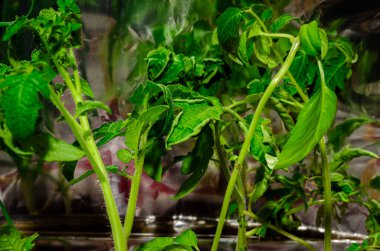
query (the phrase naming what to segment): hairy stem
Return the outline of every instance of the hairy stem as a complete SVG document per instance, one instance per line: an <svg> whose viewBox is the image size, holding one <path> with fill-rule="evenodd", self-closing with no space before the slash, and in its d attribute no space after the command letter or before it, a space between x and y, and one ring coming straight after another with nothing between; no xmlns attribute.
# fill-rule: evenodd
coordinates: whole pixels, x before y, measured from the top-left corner
<svg viewBox="0 0 380 251"><path fill-rule="evenodd" d="M242 166L242 164L248 152L257 124L261 114L269 98L274 90L283 78L288 71L291 64L300 45L300 41L298 37L295 40L283 65L274 77L264 93L258 105L251 123L239 155L230 178L225 195L220 215L218 224L214 238L211 251L217 251L227 212L231 196Z"/></svg>

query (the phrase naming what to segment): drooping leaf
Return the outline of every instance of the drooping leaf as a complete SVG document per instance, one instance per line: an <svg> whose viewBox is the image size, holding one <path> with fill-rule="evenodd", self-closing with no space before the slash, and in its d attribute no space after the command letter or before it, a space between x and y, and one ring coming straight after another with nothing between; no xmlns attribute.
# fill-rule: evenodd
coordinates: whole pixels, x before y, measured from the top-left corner
<svg viewBox="0 0 380 251"><path fill-rule="evenodd" d="M186 230L176 237L174 240L177 243L185 245L190 246L196 250L199 251L198 245L198 241L196 235L193 231L189 229L190 230Z"/></svg>
<svg viewBox="0 0 380 251"><path fill-rule="evenodd" d="M141 109L146 109L150 99L156 95L162 92L162 90L159 85L151 81L148 81L144 83L138 86L138 87L130 98L129 101L137 106L144 107Z"/></svg>
<svg viewBox="0 0 380 251"><path fill-rule="evenodd" d="M331 163L331 170L334 171L344 164L345 163L355 159L353 158L364 157L378 158L378 157L375 153L368 151L364 149L356 148L344 147L341 151L334 155L333 161Z"/></svg>
<svg viewBox="0 0 380 251"><path fill-rule="evenodd" d="M23 155L31 155L34 153L30 151L25 151L16 146L15 145L13 141L13 136L11 132L7 127L5 123L2 127L0 124L0 137L3 141L6 146L12 151L17 154L22 156Z"/></svg>
<svg viewBox="0 0 380 251"><path fill-rule="evenodd" d="M21 233L13 226L8 224L3 226L0 229L0 247L2 251L31 251L35 245L34 243L38 236L36 233L28 237L23 237Z"/></svg>
<svg viewBox="0 0 380 251"><path fill-rule="evenodd" d="M20 16L22 17L19 17L8 26L2 39L2 41L6 41L9 40L9 39L23 28L27 22L27 20L25 16Z"/></svg>
<svg viewBox="0 0 380 251"><path fill-rule="evenodd" d="M328 61L324 62L325 76L325 80L327 85L330 89L335 90L336 87L340 87L338 88L342 90L344 89L345 80L346 81L349 68L344 55L339 55L338 57L330 58L329 57Z"/></svg>
<svg viewBox="0 0 380 251"><path fill-rule="evenodd" d="M335 93L325 86L321 86L321 89L318 90L305 105L298 116L296 125L291 132L289 138L278 157L278 162L276 166L276 169L286 168L298 162L308 155L331 126L335 117L337 106L337 99Z"/></svg>
<svg viewBox="0 0 380 251"><path fill-rule="evenodd" d="M205 125L212 120L218 120L223 112L222 108L220 104L212 105L205 101L200 102L196 102L176 101L175 105L183 109L182 111L176 118L172 128L166 140L167 147L180 143L198 134Z"/></svg>
<svg viewBox="0 0 380 251"><path fill-rule="evenodd" d="M282 27L283 28L286 25L291 21L295 19L296 18L288 14L283 14L273 21L273 22L270 26L270 31L273 33L278 33Z"/></svg>
<svg viewBox="0 0 380 251"><path fill-rule="evenodd" d="M169 62L167 66L164 71L159 78L155 79L157 83L166 84L175 83L179 81L180 75L184 68L183 55L179 54L181 55L173 55L172 59Z"/></svg>
<svg viewBox="0 0 380 251"><path fill-rule="evenodd" d="M217 27L218 38L221 44L224 44L228 40L232 38L236 38L238 36L239 26L242 16L242 12L239 8L231 7L225 10L216 21Z"/></svg>
<svg viewBox="0 0 380 251"><path fill-rule="evenodd" d="M75 161L81 159L85 155L84 151L62 140L57 139L47 134L40 134L32 138L33 143L37 151L37 154L41 156L45 161L50 162L55 162L53 161L62 162L66 162Z"/></svg>
<svg viewBox="0 0 380 251"><path fill-rule="evenodd" d="M374 121L373 120L369 118L363 117L358 117L360 118L356 118L348 119L346 120L334 127L328 135L328 143L332 145L335 152L336 152L342 148L345 143L345 139L349 136L358 128L362 126L370 123Z"/></svg>
<svg viewBox="0 0 380 251"><path fill-rule="evenodd" d="M312 21L311 23L305 24L301 26L300 31L301 48L305 51L307 55L315 57L321 53L321 39L319 33L319 29L317 21Z"/></svg>
<svg viewBox="0 0 380 251"><path fill-rule="evenodd" d="M261 198L268 189L269 188L272 170L269 169L269 168L261 166L258 170L257 174L255 178L255 182L254 187L252 191L249 195L249 196L252 201L252 202L256 202L259 198Z"/></svg>
<svg viewBox="0 0 380 251"><path fill-rule="evenodd" d="M271 54L271 48L269 40L267 37L258 37L255 42L254 45L254 53L258 60L269 67L270 69L276 67L277 65L276 61L270 56Z"/></svg>
<svg viewBox="0 0 380 251"><path fill-rule="evenodd" d="M309 59L309 58L304 51L300 50L296 55L289 69L290 73L291 73L297 82L298 85L302 88L306 88L307 85L312 84L316 73L315 66Z"/></svg>
<svg viewBox="0 0 380 251"><path fill-rule="evenodd" d="M184 181L179 190L173 198L178 199L182 198L194 190L194 189L206 172L208 168L208 164L213 154L213 148L214 142L213 137L213 133L210 127L206 125L203 129L199 136L192 151L188 154L187 159L182 165L181 170L187 170L186 173L192 172L192 175L188 179Z"/></svg>
<svg viewBox="0 0 380 251"><path fill-rule="evenodd" d="M78 117L83 115L89 112L97 109L101 109L107 111L107 113L111 114L112 112L110 108L107 105L100 101L90 100L86 100L81 103L79 103L75 111L75 117Z"/></svg>

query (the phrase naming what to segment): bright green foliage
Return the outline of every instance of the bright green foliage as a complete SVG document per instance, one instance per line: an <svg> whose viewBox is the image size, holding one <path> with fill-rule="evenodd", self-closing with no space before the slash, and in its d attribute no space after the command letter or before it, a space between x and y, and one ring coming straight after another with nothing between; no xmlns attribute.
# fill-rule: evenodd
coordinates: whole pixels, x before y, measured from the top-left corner
<svg viewBox="0 0 380 251"><path fill-rule="evenodd" d="M86 100L83 102L78 104L77 108L76 106L75 117L83 116L90 111L93 111L97 109L101 109L106 111L110 114L112 113L111 109L105 104L103 102L99 101L90 100Z"/></svg>
<svg viewBox="0 0 380 251"><path fill-rule="evenodd" d="M193 149L184 159L182 164L181 169L182 174L186 174L193 173L182 185L179 190L174 197L174 199L179 199L185 196L194 190L194 189L206 172L208 168L209 161L213 154L213 147L214 143L212 131L209 126L205 126L199 135L197 140Z"/></svg>
<svg viewBox="0 0 380 251"><path fill-rule="evenodd" d="M35 136L31 139L36 149L36 153L44 159L45 161L50 162L58 161L59 162L66 162L75 161L81 159L86 154L82 150L64 141L55 138L47 134L42 134Z"/></svg>
<svg viewBox="0 0 380 251"><path fill-rule="evenodd" d="M38 236L38 234L34 234L31 236L27 237L23 237L22 235L14 226L10 225L5 225L0 228L0 249L3 251L30 251L32 250L34 246L34 242Z"/></svg>
<svg viewBox="0 0 380 251"><path fill-rule="evenodd" d="M255 179L255 185L252 191L249 196L253 203L255 202L264 195L264 194L268 189L270 185L272 171L268 168L266 168L262 167L262 168L258 170L257 175Z"/></svg>
<svg viewBox="0 0 380 251"><path fill-rule="evenodd" d="M170 58L173 54L168 50L162 47L161 47L156 50L151 51L147 56L146 60L148 65L148 75L149 79L154 80L161 76L165 69L168 65Z"/></svg>
<svg viewBox="0 0 380 251"><path fill-rule="evenodd" d="M321 47L322 45L317 21L313 21L309 23L301 26L300 31L301 45L302 49L306 52L307 55L315 57L321 53Z"/></svg>
<svg viewBox="0 0 380 251"><path fill-rule="evenodd" d="M239 29L239 25L242 17L242 11L238 8L230 7L232 8L227 8L216 21L218 29L218 38L221 44L225 44L228 40L233 38L237 38Z"/></svg>
<svg viewBox="0 0 380 251"><path fill-rule="evenodd" d="M286 25L291 21L295 19L296 18L288 14L283 14L274 20L273 22L270 26L270 31L273 33L278 33L281 29L282 28Z"/></svg>
<svg viewBox="0 0 380 251"><path fill-rule="evenodd" d="M309 85L313 83L316 73L316 65L311 62L309 57L307 56L306 52L301 50L297 54L293 61L291 66L289 70L292 74L295 79L296 79L297 83L300 87L304 89Z"/></svg>
<svg viewBox="0 0 380 251"><path fill-rule="evenodd" d="M135 248L134 251L192 251L194 250L199 251L197 243L197 238L194 232L190 230L186 230L176 237L175 238L165 237L157 237L146 243Z"/></svg>
<svg viewBox="0 0 380 251"><path fill-rule="evenodd" d="M111 140L118 136L120 136L123 134L124 122L121 120L120 120L113 122L109 122L102 125L100 127L93 130L94 139L99 141L97 142L97 146L99 147L107 143Z"/></svg>
<svg viewBox="0 0 380 251"><path fill-rule="evenodd" d="M174 123L172 128L166 140L166 144L168 148L174 145L185 141L194 136L198 134L204 126L212 120L219 120L221 115L223 112L221 105L217 103L217 106L211 105L206 101L201 100L196 102L191 102L181 101L175 102L175 106L179 107L183 110L177 116Z"/></svg>
<svg viewBox="0 0 380 251"><path fill-rule="evenodd" d="M332 145L334 150L334 151L338 151L342 148L345 143L346 138L349 136L358 128L369 123L373 122L373 120L369 118L363 117L360 117L356 118L348 119L337 125L328 133L328 143Z"/></svg>
<svg viewBox="0 0 380 251"><path fill-rule="evenodd" d="M117 156L119 160L125 163L129 163L133 158L133 156L129 150L125 149L121 149L117 151Z"/></svg>
<svg viewBox="0 0 380 251"><path fill-rule="evenodd" d="M288 140L278 158L278 162L276 168L277 169L288 167L296 163L306 157L317 144L333 123L335 117L337 106L337 99L335 94L329 88L322 86L320 90L312 96L312 97L306 104L299 115L295 126L291 132Z"/></svg>
<svg viewBox="0 0 380 251"><path fill-rule="evenodd" d="M27 21L27 20L24 16L20 16L22 17L19 17L8 26L4 35L3 36L2 40L5 41L9 40L12 36L19 32L25 25Z"/></svg>
<svg viewBox="0 0 380 251"><path fill-rule="evenodd" d="M11 131L15 139L25 139L31 136L34 132L39 112L42 107L42 104L39 97L39 93L43 95L47 99L49 96L48 83L43 79L42 74L35 72L30 72L32 73L7 76L4 81L5 82L0 83L0 88L5 90L1 98L0 107L4 110L5 118L7 126Z"/></svg>

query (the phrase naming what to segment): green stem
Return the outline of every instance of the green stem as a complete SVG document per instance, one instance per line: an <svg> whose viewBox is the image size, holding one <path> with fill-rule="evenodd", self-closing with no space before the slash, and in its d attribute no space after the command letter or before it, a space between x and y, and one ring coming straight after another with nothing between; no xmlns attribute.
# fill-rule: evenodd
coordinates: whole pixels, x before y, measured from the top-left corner
<svg viewBox="0 0 380 251"><path fill-rule="evenodd" d="M259 103L249 128L247 135L245 139L237 161L235 165L229 181L227 187L217 227L212 246L212 251L217 251L218 246L227 212L230 200L236 181L239 176L240 171L243 162L248 152L251 142L257 123L264 108L269 98L274 90L283 78L287 71L288 71L291 64L300 45L300 41L298 37L295 40L283 65L274 77L264 93L262 98Z"/></svg>
<svg viewBox="0 0 380 251"><path fill-rule="evenodd" d="M32 2L28 12L25 17L28 18L31 14L34 8L35 4L35 0L32 0ZM12 24L14 22L0 22L0 27L6 27Z"/></svg>
<svg viewBox="0 0 380 251"><path fill-rule="evenodd" d="M269 228L290 239L304 246L310 250L315 251L317 250L307 242L300 238L292 234L269 223L261 223L267 226ZM261 222L258 216L256 215L252 212L245 211L244 214L248 215L250 217L259 222ZM247 232L247 236L251 236L254 234L254 230Z"/></svg>
<svg viewBox="0 0 380 251"><path fill-rule="evenodd" d="M234 117L240 122L244 124L245 124L246 121L237 113L235 111L228 107L223 107L223 111L229 113Z"/></svg>
<svg viewBox="0 0 380 251"><path fill-rule="evenodd" d="M87 135L87 133L77 122L70 113L65 107L61 101L59 97L50 86L50 96L53 103L60 111L64 117L66 122L67 122L80 145L85 152L87 157L91 164L96 174L100 183L106 207L108 217L110 222L112 234L114 239L115 251L125 251L127 246L126 241L124 237L124 233L120 219L117 207L112 192L109 179L103 162L93 137L91 133ZM85 119L88 124L87 116Z"/></svg>
<svg viewBox="0 0 380 251"><path fill-rule="evenodd" d="M133 224L134 220L138 197L141 182L141 178L143 173L143 169L145 156L145 146L147 139L147 133L144 133L141 137L140 143L139 150L136 155L135 160L135 171L132 180L131 188L129 196L127 209L125 218L124 223L124 227L125 239L128 240L132 231ZM147 132L150 130L148 128Z"/></svg>
<svg viewBox="0 0 380 251"><path fill-rule="evenodd" d="M285 38L289 39L293 44L295 37L289 34L281 33L268 33L262 32L257 35L260 36L261 36L273 38Z"/></svg>
<svg viewBox="0 0 380 251"><path fill-rule="evenodd" d="M326 139L322 138L319 143L320 151L321 151L322 163L323 186L324 188L324 226L325 230L324 235L324 251L332 251L332 193L331 188L330 169L328 160L327 155L325 140ZM324 72L322 64L320 60L317 60L320 73L321 83L321 88L328 88L326 85Z"/></svg>
<svg viewBox="0 0 380 251"><path fill-rule="evenodd" d="M2 200L0 198L0 208L4 217L6 221L9 225L13 225L13 223L5 206Z"/></svg>

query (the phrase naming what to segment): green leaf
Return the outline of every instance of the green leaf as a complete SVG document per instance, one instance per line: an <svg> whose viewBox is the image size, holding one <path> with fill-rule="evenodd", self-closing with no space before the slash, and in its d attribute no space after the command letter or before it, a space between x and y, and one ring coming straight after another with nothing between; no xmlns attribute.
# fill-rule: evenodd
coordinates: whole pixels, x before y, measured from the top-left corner
<svg viewBox="0 0 380 251"><path fill-rule="evenodd" d="M339 173L334 172L330 174L331 183L332 182L338 182L342 181L345 177L345 176Z"/></svg>
<svg viewBox="0 0 380 251"><path fill-rule="evenodd" d="M165 155L166 154L165 143L163 139L161 138L153 138L148 141L148 142L145 149L146 154L144 162L144 170L147 175L153 179L158 182L161 182L163 170L161 157Z"/></svg>
<svg viewBox="0 0 380 251"><path fill-rule="evenodd" d="M173 238L169 237L157 237L147 242L141 246L137 247L134 251L161 251L166 247L170 245L174 242Z"/></svg>
<svg viewBox="0 0 380 251"><path fill-rule="evenodd" d="M27 20L25 16L20 16L22 17L19 17L8 26L2 39L4 41L10 40L9 39L23 28L27 22Z"/></svg>
<svg viewBox="0 0 380 251"><path fill-rule="evenodd" d="M172 244L168 246L161 250L164 251L193 251L193 249L189 246L181 244Z"/></svg>
<svg viewBox="0 0 380 251"><path fill-rule="evenodd" d="M231 7L225 10L216 21L217 26L218 38L221 44L225 44L229 39L238 37L239 27L240 22L242 17L242 12L239 8Z"/></svg>
<svg viewBox="0 0 380 251"><path fill-rule="evenodd" d="M178 81L180 77L180 73L183 71L184 67L183 55L173 55L172 59L169 62L165 70L156 81L157 83L166 84L174 83L178 82Z"/></svg>
<svg viewBox="0 0 380 251"><path fill-rule="evenodd" d="M290 131L294 128L294 124L295 125L292 117L289 112L283 105L279 100L273 97L270 97L268 101L269 104L271 108L277 112L284 124L285 128L289 131Z"/></svg>
<svg viewBox="0 0 380 251"><path fill-rule="evenodd" d="M276 168L277 169L288 167L305 158L316 145L333 123L335 117L337 106L337 98L334 92L325 86L322 86L311 98L302 109L298 117L297 122L290 134L289 138L278 157L278 162Z"/></svg>
<svg viewBox="0 0 380 251"><path fill-rule="evenodd" d="M373 119L368 118L364 117L360 117L362 118L358 118L348 119L337 125L329 132L328 137L328 143L332 145L335 152L336 152L342 148L345 143L345 139L349 136L358 128L364 125L374 122Z"/></svg>
<svg viewBox="0 0 380 251"><path fill-rule="evenodd" d="M341 151L334 155L334 158L331 164L331 170L334 171L345 163L350 161L355 158L367 156L367 157L376 158L380 158L374 153L363 149L357 148L351 148L347 146L348 147L343 148Z"/></svg>
<svg viewBox="0 0 380 251"><path fill-rule="evenodd" d="M213 132L209 126L205 126L199 136L192 151L188 154L186 163L185 160L182 165L181 170L188 169L187 172L192 171L192 175L188 179L184 181L179 190L173 198L178 199L182 198L193 191L194 189L206 172L208 168L208 164L213 154L213 147L214 143L213 136Z"/></svg>
<svg viewBox="0 0 380 251"><path fill-rule="evenodd" d="M273 9L272 8L268 8L266 9L262 12L261 17L262 21L265 21L263 22L270 20L272 17L273 13Z"/></svg>
<svg viewBox="0 0 380 251"><path fill-rule="evenodd" d="M231 218L238 208L238 204L236 202L232 202L232 204L231 202L228 209L227 218L227 219Z"/></svg>
<svg viewBox="0 0 380 251"><path fill-rule="evenodd" d="M198 134L204 126L212 120L218 120L223 113L222 106L218 103L212 106L205 101L199 102L194 102L190 103L185 101L176 101L174 105L182 108L182 112L177 116L169 134L166 140L166 144L168 148L174 145L185 141L194 136Z"/></svg>
<svg viewBox="0 0 380 251"><path fill-rule="evenodd" d="M91 87L87 81L85 79L81 78L80 81L81 86L81 90L84 95L93 99L95 98L94 94Z"/></svg>
<svg viewBox="0 0 380 251"><path fill-rule="evenodd" d="M31 251L33 248L35 244L34 243L38 236L36 233L28 237L23 237L22 235L14 226L10 225L5 225L1 227L0 232L0 247L2 251Z"/></svg>
<svg viewBox="0 0 380 251"><path fill-rule="evenodd" d="M272 171L270 169L261 167L261 168L256 178L254 187L252 191L249 196L252 202L256 202L259 198L261 198L268 189L270 184L271 175Z"/></svg>
<svg viewBox="0 0 380 251"><path fill-rule="evenodd" d="M74 179L74 177L75 169L77 165L77 161L73 161L71 162L66 162L62 163L62 173L66 180L69 182Z"/></svg>
<svg viewBox="0 0 380 251"><path fill-rule="evenodd" d="M167 67L172 55L172 52L162 47L159 48L148 53L146 60L148 65L148 76L150 80L154 80L160 77L163 73Z"/></svg>
<svg viewBox="0 0 380 251"><path fill-rule="evenodd" d="M64 141L55 138L47 134L41 134L32 138L32 141L36 148L37 154L41 156L45 161L50 162L55 162L53 161L62 162L66 162L75 161L81 159L86 154L82 150Z"/></svg>
<svg viewBox="0 0 380 251"><path fill-rule="evenodd" d="M107 143L113 139L123 134L122 130L124 127L124 123L122 120L118 120L118 121L106 123L97 128L93 130L93 135L95 140L100 140L97 142L97 146L99 147Z"/></svg>
<svg viewBox="0 0 380 251"><path fill-rule="evenodd" d="M175 242L181 244L185 245L190 246L199 251L199 250L198 246L197 241L198 243L196 235L192 230L188 229L183 232L174 239Z"/></svg>
<svg viewBox="0 0 380 251"><path fill-rule="evenodd" d="M273 68L277 65L274 60L270 57L271 48L270 43L268 38L264 37L258 37L255 42L254 45L254 53L258 60L269 67L269 68Z"/></svg>
<svg viewBox="0 0 380 251"><path fill-rule="evenodd" d="M315 57L321 53L321 47L322 45L317 21L313 21L309 23L301 26L300 31L301 48L305 51L307 55Z"/></svg>
<svg viewBox="0 0 380 251"><path fill-rule="evenodd" d="M75 0L58 0L57 3L60 11L61 11L65 12L67 9L72 11L72 12L77 14L80 13L80 10Z"/></svg>
<svg viewBox="0 0 380 251"><path fill-rule="evenodd" d="M328 40L327 35L325 31L323 29L319 28L319 34L321 41L321 59L325 58L326 54L327 56L328 48Z"/></svg>
<svg viewBox="0 0 380 251"><path fill-rule="evenodd" d="M162 88L157 84L151 81L147 81L146 83L140 84L133 94L130 98L129 101L137 106L143 107L143 109L146 109L151 98L162 92ZM166 87L169 88L170 86Z"/></svg>
<svg viewBox="0 0 380 251"><path fill-rule="evenodd" d="M340 54L338 57L330 58L325 62L322 63L324 63L325 75L325 80L328 87L333 90L337 87L342 90L344 89L345 79L346 81L349 69L349 68L344 55Z"/></svg>
<svg viewBox="0 0 380 251"><path fill-rule="evenodd" d="M370 184L370 187L375 189L380 190L380 176L375 176L377 177L372 178L369 184Z"/></svg>
<svg viewBox="0 0 380 251"><path fill-rule="evenodd" d="M0 83L0 89L5 89L5 91L0 102L0 106L3 108L7 127L8 127L16 139L25 139L31 136L34 132L39 112L42 107L38 94L41 93L44 97L48 97L49 95L48 83L43 79L41 74L34 72L29 74L15 75L6 77L4 82Z"/></svg>
<svg viewBox="0 0 380 251"><path fill-rule="evenodd" d="M33 153L34 152L26 151L25 151L14 145L13 138L13 136L11 132L7 127L5 123L2 127L0 124L0 138L2 138L5 145L11 150L15 153L19 155L32 155Z"/></svg>
<svg viewBox="0 0 380 251"><path fill-rule="evenodd" d="M111 114L112 112L110 108L107 105L100 101L88 100L86 100L81 103L79 103L75 111L75 117L78 117L84 115L90 111L96 110L97 109L101 109L107 111L107 113Z"/></svg>
<svg viewBox="0 0 380 251"><path fill-rule="evenodd" d="M315 76L316 72L315 67L316 67L309 59L309 58L304 51L300 50L301 51L298 51L289 69L290 72L293 76L297 82L297 83L301 88L305 89L307 85L309 85L313 83Z"/></svg>
<svg viewBox="0 0 380 251"><path fill-rule="evenodd" d="M270 26L270 31L273 33L278 33L281 29L282 28L286 25L291 21L295 19L296 18L288 14L283 14L273 21L273 22Z"/></svg>
<svg viewBox="0 0 380 251"><path fill-rule="evenodd" d="M119 160L125 163L129 163L133 158L133 156L131 152L127 149L121 149L117 151L117 156Z"/></svg>

